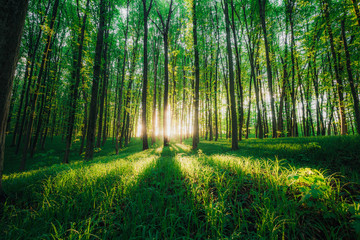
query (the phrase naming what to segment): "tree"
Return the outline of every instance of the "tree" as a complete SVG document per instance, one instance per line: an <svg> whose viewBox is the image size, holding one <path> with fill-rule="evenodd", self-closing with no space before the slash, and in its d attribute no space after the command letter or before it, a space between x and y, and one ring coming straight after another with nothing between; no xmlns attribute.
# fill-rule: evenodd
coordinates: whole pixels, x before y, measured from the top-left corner
<svg viewBox="0 0 360 240"><path fill-rule="evenodd" d="M224 6L225 21L226 27L226 39L227 47L228 65L229 69L230 97L231 120L231 122L232 130L231 128L232 138L232 150L237 150L238 148L238 142L237 121L237 114L236 110L235 93L234 78L233 61L232 52L231 41L230 36L231 38L230 27L229 13L228 6L228 0L224 0L223 4Z"/></svg>
<svg viewBox="0 0 360 240"><path fill-rule="evenodd" d="M152 7L153 1L154 0L151 0L149 5L147 8L146 4L146 0L142 0L143 6L143 11L144 37L144 53L143 57L144 61L143 70L143 80L142 101L142 132L143 146L143 150L149 149L148 145L147 130L147 99L148 73L148 51L147 47L148 37L148 17Z"/></svg>
<svg viewBox="0 0 360 240"><path fill-rule="evenodd" d="M168 68L169 62L169 56L168 52L169 48L168 44L169 38L169 33L171 17L173 12L174 12L173 5L173 0L171 0L166 20L163 17L159 10L160 9L157 9L157 13L159 17L161 25L161 27L154 22L159 30L163 36L164 50L164 66L165 70L164 71L165 75L164 82L164 99L163 116L164 142L164 146L168 146L169 144L169 134L170 133L166 132L168 128L168 119L167 119L169 108L168 100L169 82L169 72Z"/></svg>
<svg viewBox="0 0 360 240"><path fill-rule="evenodd" d="M78 96L78 89L80 84L81 76L80 72L82 67L83 49L85 34L86 21L87 17L86 11L82 19L81 31L78 40L78 47L75 51L74 58L74 67L72 76L75 78L70 90L70 95L69 99L70 105L68 120L68 127L66 139L66 148L64 157L63 162L68 164L69 160L69 156L72 140L73 130L74 132L75 116L76 111ZM87 0L86 8L90 7L89 6L90 0ZM80 18L79 21L80 23Z"/></svg>
<svg viewBox="0 0 360 240"><path fill-rule="evenodd" d="M197 31L197 5L197 0L194 0L192 4L193 31L194 51L194 60L195 74L194 107L194 113L193 134L193 140L192 147L194 150L197 149L199 141L199 90L200 80L199 51Z"/></svg>
<svg viewBox="0 0 360 240"><path fill-rule="evenodd" d="M59 4L59 0L56 0L54 4L51 17L49 30L46 40L46 44L43 51L41 63L36 83L35 92L32 96L30 104L31 105L29 118L26 132L26 136L24 144L23 153L20 169L23 170L25 169L26 162L28 151L30 147L33 125L35 119L36 109L38 98L42 87L44 76L44 72L46 69L46 64L48 60L48 56L50 51L52 36L53 38L53 32L57 15Z"/></svg>
<svg viewBox="0 0 360 240"><path fill-rule="evenodd" d="M266 55L267 74L268 78L268 85L270 97L271 110L272 118L272 134L273 138L277 138L277 130L275 110L275 104L273 90L273 82L272 69L270 57L270 49L268 41L268 36L267 32L265 16L266 10L266 0L258 0L259 5L259 9L261 24L263 31L264 42Z"/></svg>
<svg viewBox="0 0 360 240"><path fill-rule="evenodd" d="M0 0L0 5L2 6L0 9L0 30L2 34L0 36L0 65L1 69L0 76L0 83L2 87L0 89L0 193L3 191L2 186L2 179L4 159L5 143L8 116L9 112L11 94L16 66L18 60L19 48L28 5L28 0L21 1L11 0Z"/></svg>
<svg viewBox="0 0 360 240"><path fill-rule="evenodd" d="M89 118L87 134L87 138L85 158L89 160L93 159L95 140L95 136L96 124L98 109L98 95L99 83L101 68L102 56L102 52L104 37L105 26L106 10L106 0L100 0L100 11L99 15L100 17L100 21L98 29L96 46L95 55L95 61L93 71L93 82L91 96Z"/></svg>

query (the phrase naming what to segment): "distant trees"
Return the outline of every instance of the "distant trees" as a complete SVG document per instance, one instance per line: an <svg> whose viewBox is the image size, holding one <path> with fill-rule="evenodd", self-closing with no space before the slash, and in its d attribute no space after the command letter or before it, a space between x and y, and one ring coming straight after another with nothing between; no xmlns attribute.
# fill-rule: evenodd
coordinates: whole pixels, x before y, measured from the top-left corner
<svg viewBox="0 0 360 240"><path fill-rule="evenodd" d="M238 142L244 138L290 137L320 135L355 134L360 132L359 79L359 19L358 1L349 1L343 4L332 0L303 1L297 0L275 1L225 0L203 1L153 0L121 1L99 0L95 5L90 1L59 1L42 0L30 2L20 52L20 60L15 72L15 85L8 103L10 115L6 119L6 132L11 134L11 146L23 154L21 168L25 169L27 157L46 147L47 140L60 136L66 144L63 161L67 164L73 146L79 147L79 151L87 159L92 159L94 152L101 151L101 147L111 136L116 154L129 144L134 135L143 138L143 150L148 148L147 135L151 133L151 144L155 143L157 139L163 140L164 146L168 146L171 139L181 139L192 138L192 148L196 149L201 139L217 141L222 138L232 138L232 149L237 149Z"/></svg>

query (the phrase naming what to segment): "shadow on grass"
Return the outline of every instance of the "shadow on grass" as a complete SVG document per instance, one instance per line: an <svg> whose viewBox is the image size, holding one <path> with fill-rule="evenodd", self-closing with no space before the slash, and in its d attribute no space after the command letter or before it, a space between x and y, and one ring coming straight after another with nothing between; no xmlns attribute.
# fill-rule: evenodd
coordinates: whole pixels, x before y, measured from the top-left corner
<svg viewBox="0 0 360 240"><path fill-rule="evenodd" d="M126 194L124 198L119 201L116 205L121 206L121 210L115 213L113 226L114 238L125 239L131 239L135 238L146 239L175 239L180 237L185 238L196 238L200 228L199 224L198 213L199 209L196 209L193 202L188 198L186 182L182 173L180 165L176 161L177 146L171 145L172 146L163 148L160 158L157 159L153 167L145 170L139 177L136 182Z"/></svg>
<svg viewBox="0 0 360 240"><path fill-rule="evenodd" d="M221 154L229 154L241 157L245 157L269 159L284 159L292 165L299 167L327 168L336 171L341 171L351 176L353 172L360 173L360 168L357 167L360 165L360 136L327 136L325 137L312 137L290 138L264 139L246 139L239 142L239 150L235 151L231 151L231 139L223 139L216 142L203 140L199 144L199 148L201 152L209 156ZM184 144L191 146L191 140L187 139ZM199 152L193 151L192 154Z"/></svg>
<svg viewBox="0 0 360 240"><path fill-rule="evenodd" d="M65 151L65 142L59 137L54 137L54 140L49 139L47 140L46 149L42 150L37 150L33 157L28 156L26 166L26 170L34 170L46 167L54 166L52 165L56 164L60 164L62 163ZM15 153L15 148L10 146L11 139L11 135L7 137L5 156L4 169L4 174L9 174L21 172L19 169L22 156L21 148L18 154ZM94 158L103 157L115 156L115 149L113 144L112 139L108 139L105 144L105 145L100 148L95 148ZM137 138L134 138L127 147L122 148L119 153L118 157L125 157L133 153L143 151L140 144L141 140ZM78 162L84 159L84 155L79 153L80 146L80 142L75 142L72 147L70 154L70 163Z"/></svg>
<svg viewBox="0 0 360 240"><path fill-rule="evenodd" d="M76 165L72 168L50 173L49 175L39 173L34 176L24 176L16 181L18 185L25 184L24 189L19 189L5 181L5 185L12 190L4 204L0 202L0 228L6 239L63 238L92 238L97 235L107 239L109 232L106 227L111 224L108 220L113 216L114 204L117 200L125 198L124 193L139 172L153 166L151 162L158 156L155 149L150 149L144 153L149 157L136 157L137 152L127 156L131 159L117 161L112 160L104 161L100 160Z"/></svg>
<svg viewBox="0 0 360 240"><path fill-rule="evenodd" d="M119 160L125 161L133 161L132 158L138 154L142 154L142 149L136 140L135 142L129 145L129 147L125 148L117 155L113 154L109 155L101 154L104 156L99 156L100 154L93 160L89 161L71 161L70 164L57 163L53 163L47 167L47 166L36 167L35 169L22 172L16 172L8 175L6 174L3 179L4 185L3 185L5 193L12 199L17 199L24 202L32 202L33 197L32 195L38 191L42 191L42 185L41 183L47 180L69 172L93 167L99 164L111 164ZM155 153L157 149L150 149L145 153L150 155Z"/></svg>
<svg viewBox="0 0 360 240"><path fill-rule="evenodd" d="M192 158L198 165L197 169L204 169L194 176L206 175L206 168L210 173L199 184L201 189L198 193L205 192L200 202L206 210L206 222L212 222L210 229L214 224L217 231L211 233L211 238L253 238L276 239L282 238L295 239L336 239L340 237L344 239L351 239L355 232L349 226L350 219L347 213L337 209L335 205L344 200L341 196L345 196L347 190L343 189L337 198L336 186L332 190L331 196L337 200L328 198L327 194L330 189L320 190L321 181L327 181L319 175L314 174L314 180L310 180L312 175L304 175L304 179L308 179L308 183L299 182L299 185L287 181L288 177L295 173L297 168L293 166L288 166L295 171L287 171L280 166L278 162L255 159L245 159L249 164L236 164L245 160L233 154L206 155L204 150L202 153L189 152L184 158ZM352 198L360 195L359 191L346 200L352 202ZM311 172L311 168L306 171Z"/></svg>
<svg viewBox="0 0 360 240"><path fill-rule="evenodd" d="M335 215L325 220L323 210L316 211L303 205L294 197L296 193L290 193L279 183L266 178L274 175L263 175L259 172L249 174L240 168L235 169L215 159L217 155L226 156L230 155L241 156L241 149L238 155L225 146L229 143L210 144L206 142L199 144L201 151L191 151L191 147L180 144L174 144L161 150L152 148L141 155L141 149L122 153L130 159L116 162L118 157L102 158L86 163L74 163L74 169L63 169L44 179L39 172L37 184L25 176L19 182L31 188L32 183L39 188L28 191L31 197L25 207L16 202L4 206L6 214L1 217L0 227L9 239L28 238L91 238L98 237L102 239L191 239L254 238L274 239L283 238L325 238L326 230L342 232L341 226L337 225ZM184 169L181 160L183 156L191 159L197 171L193 177L186 174L192 169ZM14 193L13 199L19 198L16 186L12 185ZM152 155L152 158L142 162L147 155ZM323 226L314 224L318 219ZM330 211L324 204L325 210ZM62 179L61 175L68 176Z"/></svg>

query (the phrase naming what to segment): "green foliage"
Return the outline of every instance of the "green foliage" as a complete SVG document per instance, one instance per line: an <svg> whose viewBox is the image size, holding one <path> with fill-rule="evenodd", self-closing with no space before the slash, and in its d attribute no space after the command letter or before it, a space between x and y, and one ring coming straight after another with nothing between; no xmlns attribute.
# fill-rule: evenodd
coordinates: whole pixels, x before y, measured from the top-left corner
<svg viewBox="0 0 360 240"><path fill-rule="evenodd" d="M239 238L244 239L351 239L355 236L359 236L360 218L360 187L356 169L334 174L329 170L321 170L317 156L326 152L330 152L321 161L325 161L338 150L332 150L336 144L343 147L351 141L352 137L317 138L248 140L240 142L240 151L230 151L230 143L226 139L218 142L201 141L198 151L191 151L191 139L186 140L185 144L174 143L169 147L163 149L158 141L152 149L141 153L141 141L136 139L125 149L115 156L110 142L105 145L92 161L87 162L71 160L71 164L50 164L51 158L54 163L62 153L55 149L37 154L36 161L29 161L31 170L20 173L12 173L8 170L4 178L4 187L8 197L1 204L1 220L0 227L4 239L32 239L36 238L71 239L133 239L137 238L146 239L207 239ZM343 152L334 156L339 164L338 169L343 169L340 162L348 160ZM344 151L358 151L355 143L347 147ZM54 146L61 148L60 139L54 139ZM10 162L6 165L11 169Z"/></svg>

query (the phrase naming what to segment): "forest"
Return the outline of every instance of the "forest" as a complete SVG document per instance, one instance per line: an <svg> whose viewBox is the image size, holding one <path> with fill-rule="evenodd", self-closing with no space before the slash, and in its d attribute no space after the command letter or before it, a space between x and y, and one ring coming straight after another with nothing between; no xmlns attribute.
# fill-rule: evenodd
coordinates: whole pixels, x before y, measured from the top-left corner
<svg viewBox="0 0 360 240"><path fill-rule="evenodd" d="M360 239L360 91L360 2L355 0L61 0L0 0L0 176L0 230L4 239Z"/></svg>

